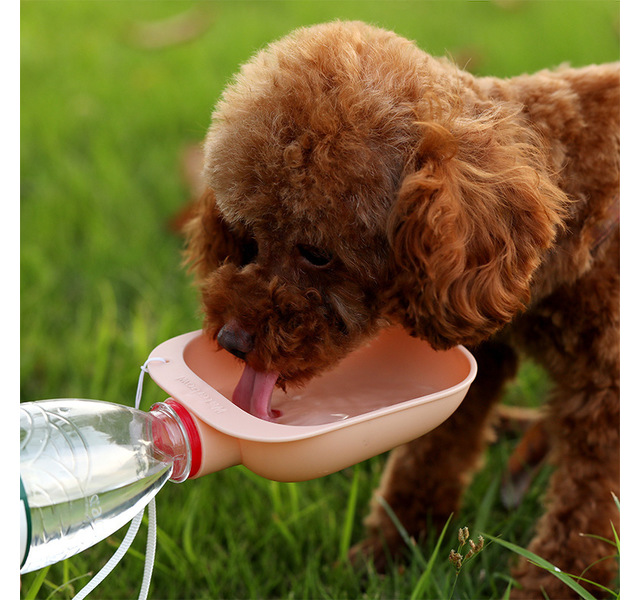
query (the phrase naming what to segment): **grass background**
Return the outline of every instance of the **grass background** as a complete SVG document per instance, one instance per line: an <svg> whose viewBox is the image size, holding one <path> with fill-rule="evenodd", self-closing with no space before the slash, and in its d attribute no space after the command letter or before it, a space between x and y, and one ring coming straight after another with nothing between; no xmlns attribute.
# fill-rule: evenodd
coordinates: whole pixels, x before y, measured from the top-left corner
<svg viewBox="0 0 640 600"><path fill-rule="evenodd" d="M181 241L167 226L188 195L178 169L181 149L203 138L215 100L240 63L261 47L295 27L338 18L364 20L399 32L433 54L449 54L476 74L510 76L567 62L576 66L619 59L619 3L606 1L490 2L429 1L307 2L113 2L68 0L56 2L27 1L21 2L20 50L21 216L20 388L22 401L61 397L88 397L132 405L139 366L159 342L200 326L197 292L181 267ZM427 545L385 576L355 572L342 560L345 548L364 533L360 522L385 462L381 456L318 481L285 485L264 480L239 467L180 485L168 484L158 497L159 542L150 598L407 598L412 596L433 546ZM515 441L507 439L490 447L485 464L466 496L464 507L447 531L422 597L450 597L455 573L446 558L456 544L457 527L468 526L474 538L482 531L525 545L540 509L540 498L548 472L542 471L519 509L507 512L498 499L501 470ZM123 538L122 531L96 547L46 570L22 577L21 597L71 598L101 566ZM511 554L492 545L462 571L453 594L461 598L502 598L508 586ZM126 559L91 597L117 600L137 596L141 577L145 528ZM149 26L196 9L204 31L186 41L152 47ZM543 375L526 364L507 398L512 403L534 405L547 388ZM147 378L143 406L165 397Z"/></svg>

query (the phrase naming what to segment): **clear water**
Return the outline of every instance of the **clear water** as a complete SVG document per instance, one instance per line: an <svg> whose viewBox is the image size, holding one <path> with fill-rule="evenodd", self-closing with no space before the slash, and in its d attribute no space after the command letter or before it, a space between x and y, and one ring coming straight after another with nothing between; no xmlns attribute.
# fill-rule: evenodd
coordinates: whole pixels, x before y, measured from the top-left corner
<svg viewBox="0 0 640 600"><path fill-rule="evenodd" d="M27 561L22 572L32 571L68 558L106 538L125 525L148 504L151 498L170 476L170 469L154 477L140 480L116 489L93 494L88 498L56 499L52 497L50 505L31 507L32 531L31 545Z"/></svg>
<svg viewBox="0 0 640 600"><path fill-rule="evenodd" d="M122 406L99 402L75 400L59 400L21 405L21 478L25 488L31 517L31 536L27 559L21 571L28 572L62 560L102 540L129 522L149 501L171 475L172 461L154 449L149 414Z"/></svg>
<svg viewBox="0 0 640 600"><path fill-rule="evenodd" d="M426 395L439 391L438 387L419 381L391 381L387 380L367 386L360 382L351 389L343 387L337 395L335 389L325 390L320 386L310 386L298 392L274 394L272 406L281 413L274 421L280 424L303 426L308 425L316 425L340 421Z"/></svg>

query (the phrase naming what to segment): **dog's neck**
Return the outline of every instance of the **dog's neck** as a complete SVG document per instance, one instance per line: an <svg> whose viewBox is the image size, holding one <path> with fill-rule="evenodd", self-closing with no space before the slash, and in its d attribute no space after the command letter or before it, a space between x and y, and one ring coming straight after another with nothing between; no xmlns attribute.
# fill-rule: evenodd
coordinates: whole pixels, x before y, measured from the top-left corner
<svg viewBox="0 0 640 600"><path fill-rule="evenodd" d="M577 69L563 68L503 80L492 78L480 78L475 80L479 95L493 101L513 103L520 105L524 119L541 134L551 170L557 174L557 183L577 205L576 210L589 206L586 213L600 211L598 204L610 205L614 190L619 188L619 65L614 63ZM584 213L582 220L589 216Z"/></svg>
<svg viewBox="0 0 640 600"><path fill-rule="evenodd" d="M488 78L475 79L476 91L481 98L519 105L527 126L535 128L539 132L553 178L571 201L564 230L560 231L555 244L546 255L535 277L532 292L533 301L543 298L561 283L569 284L585 273L614 237L619 221L619 180L620 176L619 153L619 64L611 64L577 69L562 68L555 71L544 71L507 80Z"/></svg>

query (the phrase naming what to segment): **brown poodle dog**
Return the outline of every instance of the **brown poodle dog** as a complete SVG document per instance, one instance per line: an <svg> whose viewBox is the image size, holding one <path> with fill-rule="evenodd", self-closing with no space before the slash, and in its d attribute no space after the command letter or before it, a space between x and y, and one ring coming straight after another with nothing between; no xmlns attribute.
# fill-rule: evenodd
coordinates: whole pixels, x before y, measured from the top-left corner
<svg viewBox="0 0 640 600"><path fill-rule="evenodd" d="M516 374L517 350L544 364L555 386L546 414L554 469L545 513L529 549L568 571L608 585L615 567L610 547L595 536L610 538L620 519L611 494L619 494L619 64L562 69L504 80L474 77L445 60L435 59L397 35L359 23L338 22L298 30L260 52L242 68L219 102L205 144L205 191L187 228L189 258L201 281L207 331L247 364L233 400L259 417L272 418L269 400L274 385L300 384L331 366L390 323L398 323L439 350L466 343L478 358L479 376L458 411L436 431L393 451L379 490L410 534L419 539L429 527L439 528L457 506L486 441L489 416L506 380ZM367 521L370 537L358 548L382 566L386 551L402 550L401 536L376 502ZM567 597L568 588L547 572L522 561L515 570L521 588L511 597Z"/></svg>

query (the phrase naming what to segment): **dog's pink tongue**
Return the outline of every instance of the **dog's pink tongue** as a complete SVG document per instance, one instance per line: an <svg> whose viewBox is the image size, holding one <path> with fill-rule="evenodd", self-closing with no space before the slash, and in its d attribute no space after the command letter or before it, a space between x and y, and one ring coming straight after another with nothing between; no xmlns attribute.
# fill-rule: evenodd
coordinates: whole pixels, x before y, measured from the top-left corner
<svg viewBox="0 0 640 600"><path fill-rule="evenodd" d="M277 372L258 372L246 364L242 375L233 393L233 402L242 409L259 418L270 421L279 416L279 412L271 409L271 398L274 387L279 375Z"/></svg>

